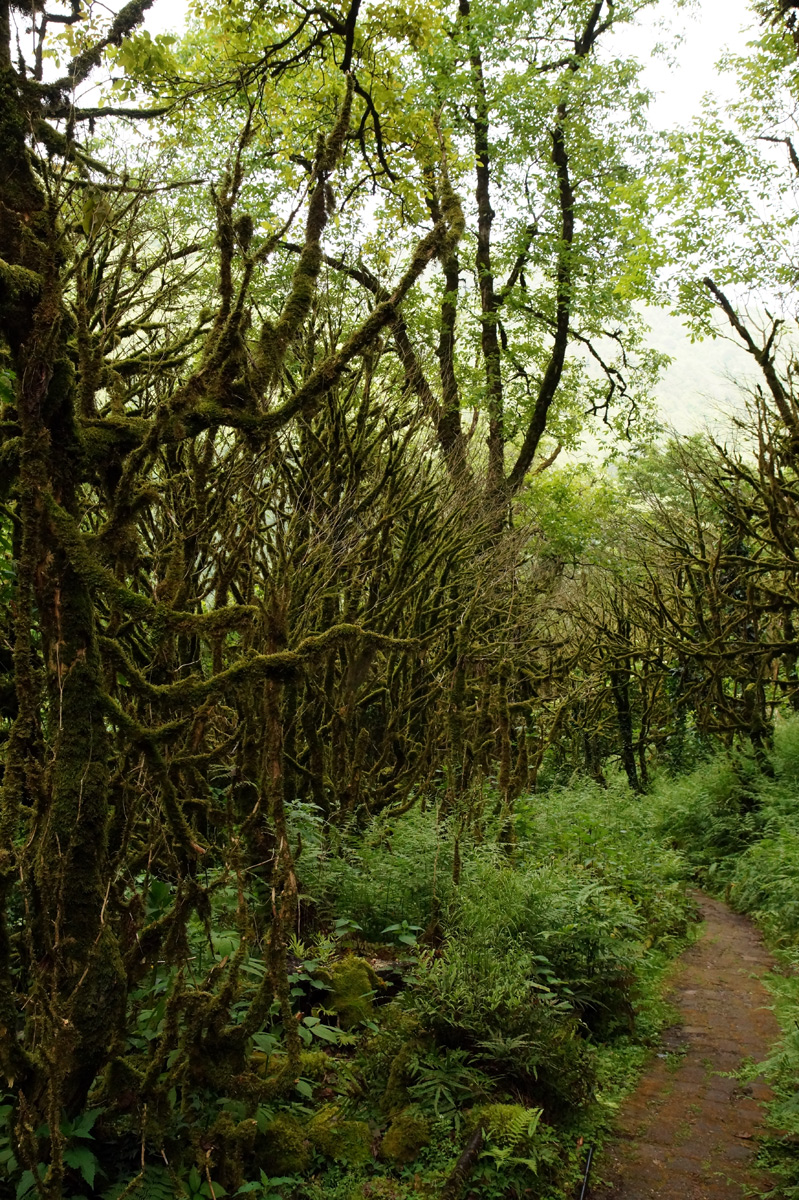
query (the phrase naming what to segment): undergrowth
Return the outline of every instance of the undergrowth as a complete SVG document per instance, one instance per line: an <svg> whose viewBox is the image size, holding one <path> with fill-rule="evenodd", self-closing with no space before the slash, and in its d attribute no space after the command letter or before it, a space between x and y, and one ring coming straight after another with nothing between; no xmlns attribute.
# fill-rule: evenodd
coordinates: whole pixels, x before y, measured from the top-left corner
<svg viewBox="0 0 799 1200"><path fill-rule="evenodd" d="M278 1005L248 1046L252 1100L243 1086L200 1090L165 1075L165 1110L152 1116L152 1141L133 1144L124 1111L108 1112L98 1090L82 1119L62 1129L68 1195L94 1200L251 1197L255 1200L401 1200L440 1196L466 1143L479 1126L483 1144L468 1168L468 1187L486 1200L559 1199L578 1183L587 1144L601 1137L664 1019L659 983L663 967L684 942L693 916L685 895L686 861L659 838L650 805L618 783L605 790L591 784L521 799L511 837L504 819L488 817L470 827L463 819L441 819L434 806L338 831L327 829L309 804L293 807L291 836L301 840L302 923L292 946L292 1007L303 1045L298 1076L286 1076L286 1035ZM156 966L132 998L125 1062L134 1065L143 1047L161 1036L178 975ZM195 971L238 951L234 895L219 886L209 931L198 920L191 936ZM25 1200L37 1194L32 1171L23 1171L0 1125L0 1189ZM254 947L242 960L240 1007L263 977L263 965ZM154 890L149 900L155 914L170 899Z"/></svg>

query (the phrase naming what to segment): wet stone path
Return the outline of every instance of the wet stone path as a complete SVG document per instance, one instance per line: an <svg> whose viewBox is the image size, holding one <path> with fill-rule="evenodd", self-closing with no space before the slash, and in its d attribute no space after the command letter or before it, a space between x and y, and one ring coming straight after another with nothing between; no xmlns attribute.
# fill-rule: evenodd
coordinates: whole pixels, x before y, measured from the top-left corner
<svg viewBox="0 0 799 1200"><path fill-rule="evenodd" d="M745 1059L763 1060L780 1031L769 1007L770 998L760 978L774 963L751 922L710 897L696 896L705 922L704 932L678 961L670 998L679 1011L679 1023L665 1033L661 1053L621 1110L617 1140L595 1160L595 1184L589 1191L590 1200L740 1200L769 1182L755 1170L756 1138L764 1119L761 1102L769 1097L769 1090L761 1080L744 1085L724 1074L735 1071Z"/></svg>

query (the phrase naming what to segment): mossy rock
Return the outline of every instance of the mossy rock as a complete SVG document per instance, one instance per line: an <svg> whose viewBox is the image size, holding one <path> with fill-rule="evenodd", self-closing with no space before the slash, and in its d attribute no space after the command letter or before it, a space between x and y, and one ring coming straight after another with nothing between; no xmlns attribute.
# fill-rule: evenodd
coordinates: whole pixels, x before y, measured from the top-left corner
<svg viewBox="0 0 799 1200"><path fill-rule="evenodd" d="M430 1143L430 1125L428 1120L420 1114L409 1109L395 1115L383 1138L381 1146L381 1155L385 1159L403 1166L417 1159L419 1152Z"/></svg>
<svg viewBox="0 0 799 1200"><path fill-rule="evenodd" d="M349 953L345 958L331 965L329 969L320 973L320 978L330 986L331 992L326 1001L326 1006L337 1014L341 1028L348 1030L371 1019L373 1014L373 1004L372 999L374 992L386 986L366 961Z"/></svg>
<svg viewBox="0 0 799 1200"><path fill-rule="evenodd" d="M392 1060L386 1087L380 1102L380 1106L387 1115L393 1116L408 1106L410 1101L407 1085L410 1079L410 1064L413 1057L420 1050L420 1043L417 1039L403 1044Z"/></svg>
<svg viewBox="0 0 799 1200"><path fill-rule="evenodd" d="M487 1139L498 1146L511 1149L532 1141L542 1112L541 1108L526 1108L522 1105L497 1103L481 1106L472 1110L467 1125L472 1132L480 1124L485 1131Z"/></svg>
<svg viewBox="0 0 799 1200"><path fill-rule="evenodd" d="M342 1118L340 1111L336 1106L331 1105L319 1110L306 1125L307 1136L318 1151L334 1161L351 1166L362 1166L371 1160L372 1131L366 1122Z"/></svg>
<svg viewBox="0 0 799 1200"><path fill-rule="evenodd" d="M311 1146L307 1128L289 1114L281 1113L271 1122L256 1143L256 1151L263 1167L270 1175L291 1175L304 1173L309 1167L311 1160Z"/></svg>

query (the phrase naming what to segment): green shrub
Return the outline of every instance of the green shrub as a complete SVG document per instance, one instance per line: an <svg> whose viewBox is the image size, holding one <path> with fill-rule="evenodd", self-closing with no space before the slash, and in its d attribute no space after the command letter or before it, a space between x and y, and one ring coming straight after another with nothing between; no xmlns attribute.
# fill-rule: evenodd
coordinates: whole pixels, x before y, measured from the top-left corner
<svg viewBox="0 0 799 1200"><path fill-rule="evenodd" d="M414 810L394 822L383 816L376 818L363 830L352 829L336 832L334 845L326 847L318 844L309 852L306 847L301 865L303 885L314 897L323 913L349 917L360 926L366 939L378 942L387 926L395 924L427 928L434 914L451 896L454 839L448 824L439 822L433 807L424 812Z"/></svg>
<svg viewBox="0 0 799 1200"><path fill-rule="evenodd" d="M509 1198L529 1195L531 1176L542 1182L558 1159L557 1137L553 1130L541 1122L542 1110L515 1104L493 1104L480 1107L470 1114L469 1123L471 1127L482 1126L485 1139L474 1181L479 1184L482 1194L495 1193Z"/></svg>
<svg viewBox="0 0 799 1200"><path fill-rule="evenodd" d="M649 941L656 943L684 937L688 910L685 901L686 857L665 844L651 800L635 795L621 779L616 779L606 789L584 780L579 787L521 799L516 809L521 845L540 861L553 858L602 882L612 891L627 897L634 906Z"/></svg>
<svg viewBox="0 0 799 1200"><path fill-rule="evenodd" d="M730 859L744 851L757 836L763 825L763 815L760 811L762 780L754 759L739 754L734 757L719 755L680 779L659 779L652 802L658 816L658 832L675 843L703 881L715 875L718 883L727 882L732 869Z"/></svg>
<svg viewBox="0 0 799 1200"><path fill-rule="evenodd" d="M659 780L654 799L658 829L673 840L704 883L718 891L723 888L735 907L756 917L776 943L793 942L799 932L799 716L776 721L772 755L773 776L761 773L754 758L741 753L730 755L721 753L681 780Z"/></svg>
<svg viewBox="0 0 799 1200"><path fill-rule="evenodd" d="M799 717L793 716L789 718L776 720L774 734L773 760L776 778L783 784L793 789L799 787Z"/></svg>
<svg viewBox="0 0 799 1200"><path fill-rule="evenodd" d="M485 1145L470 1182L482 1197L524 1196L535 1178L534 1194L565 1194L575 1168L574 1137L557 1132L607 1087L613 1044L628 1063L643 995L649 1007L656 967L685 934L690 907L685 900L686 859L657 836L658 811L614 780L608 790L589 784L518 800L511 845L487 793L479 830L459 831L459 882L453 882L454 826L429 807L392 821L382 816L361 829L324 830L306 805L292 814L292 836L303 836L302 888L313 897L319 933L306 924L305 942L326 947L305 963L305 944L295 950L305 972L295 971L297 1005L319 1002L348 1029L348 1051L331 1042L319 1071L302 1073L320 1083L301 1092L305 1114L293 1094L279 1097L277 1121L286 1121L292 1153L279 1163L272 1144L269 1169L297 1170L298 1157L316 1152L315 1180L305 1180L298 1195L328 1200L437 1194L453 1167L474 1113L490 1116ZM390 1001L372 969L369 941L384 943L388 925L430 931L404 962L404 985ZM381 1167L370 1158L373 1132L382 1130ZM273 1060L281 1066L282 1035L275 1015ZM357 939L359 954L340 950ZM326 986L318 995L310 990L315 981Z"/></svg>
<svg viewBox="0 0 799 1200"><path fill-rule="evenodd" d="M592 1079L591 1048L580 1035L582 1027L629 1026L635 967L640 951L640 924L632 904L583 872L570 871L562 865L505 867L495 852L483 851L469 862L448 919L448 937L441 954L424 954L411 1003L425 1026L444 1044L465 1046L473 1051L477 1062L501 1073L506 1082L531 1087L549 1104L572 1106L590 1096Z"/></svg>
<svg viewBox="0 0 799 1200"><path fill-rule="evenodd" d="M749 913L761 924L774 944L796 943L799 938L799 828L782 828L775 836L764 838L747 849L736 861L732 875L729 895L733 904L742 911Z"/></svg>

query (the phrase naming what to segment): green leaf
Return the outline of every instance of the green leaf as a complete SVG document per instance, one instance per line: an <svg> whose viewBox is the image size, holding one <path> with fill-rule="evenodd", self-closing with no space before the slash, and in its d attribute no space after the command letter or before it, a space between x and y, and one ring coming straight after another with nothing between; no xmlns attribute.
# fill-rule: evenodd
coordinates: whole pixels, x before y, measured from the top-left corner
<svg viewBox="0 0 799 1200"><path fill-rule="evenodd" d="M21 1200L35 1192L35 1176L31 1170L27 1170L23 1172L17 1185L16 1194L16 1200ZM37 1164L40 1177L47 1171L46 1163Z"/></svg>
<svg viewBox="0 0 799 1200"><path fill-rule="evenodd" d="M88 1110L80 1115L72 1125L71 1134L74 1137L89 1139L93 1137L92 1130L96 1122L103 1112L103 1109L96 1109Z"/></svg>
<svg viewBox="0 0 799 1200"><path fill-rule="evenodd" d="M314 1027L312 1032L314 1036L331 1044L339 1044L341 1040L341 1034L339 1030L333 1027L325 1025L320 1023Z"/></svg>
<svg viewBox="0 0 799 1200"><path fill-rule="evenodd" d="M202 1186L199 1193L208 1200L218 1200L228 1194L225 1188L216 1181L206 1181Z"/></svg>
<svg viewBox="0 0 799 1200"><path fill-rule="evenodd" d="M15 1173L18 1167L18 1162L14 1153L10 1147L5 1147L0 1153L0 1167L5 1173L10 1175Z"/></svg>
<svg viewBox="0 0 799 1200"><path fill-rule="evenodd" d="M263 1134L274 1119L274 1111L265 1106L259 1106L256 1111L256 1122L259 1133Z"/></svg>
<svg viewBox="0 0 799 1200"><path fill-rule="evenodd" d="M8 370L0 370L0 402L11 404L14 400L13 384L15 377L14 373Z"/></svg>
<svg viewBox="0 0 799 1200"><path fill-rule="evenodd" d="M67 1147L63 1154L64 1160L67 1165L79 1171L84 1180L90 1188L94 1186L94 1181L99 1164L95 1154L87 1147L83 1146Z"/></svg>

